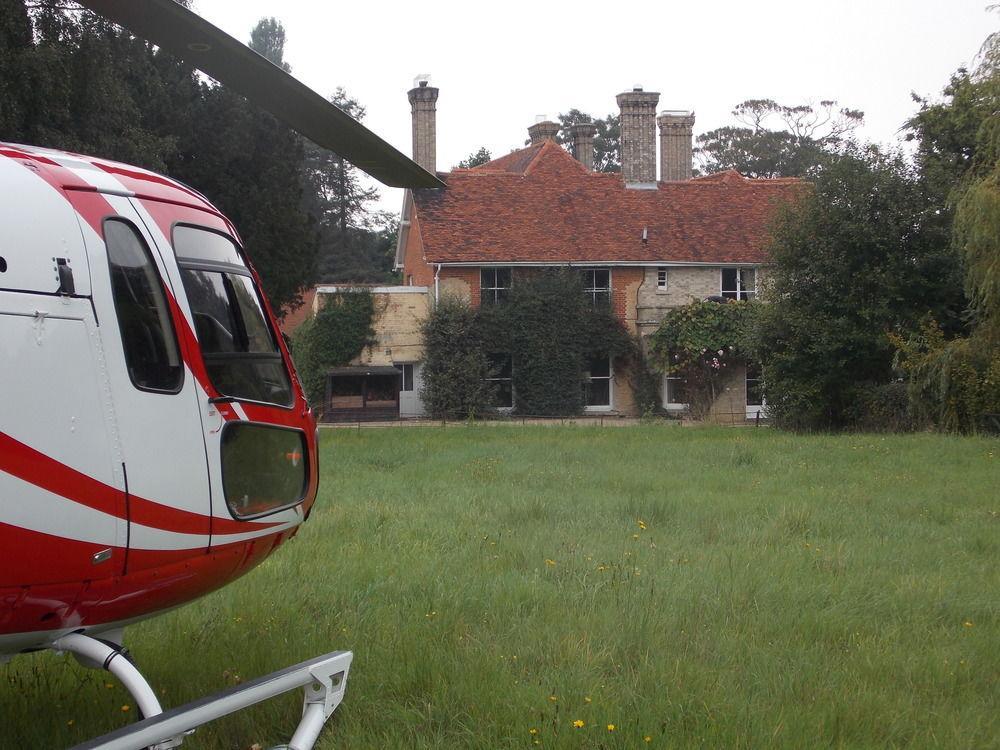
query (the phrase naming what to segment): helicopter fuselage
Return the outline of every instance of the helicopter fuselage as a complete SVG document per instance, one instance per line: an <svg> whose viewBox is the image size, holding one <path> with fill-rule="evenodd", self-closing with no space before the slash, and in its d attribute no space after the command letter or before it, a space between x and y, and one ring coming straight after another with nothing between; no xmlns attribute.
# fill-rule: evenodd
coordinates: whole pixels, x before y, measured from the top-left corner
<svg viewBox="0 0 1000 750"><path fill-rule="evenodd" d="M315 500L317 485L316 425L259 282L231 222L200 194L173 180L136 167L34 147L0 143L0 489L0 655L45 647L68 632L97 633L165 611L220 587L254 567L297 531Z"/></svg>

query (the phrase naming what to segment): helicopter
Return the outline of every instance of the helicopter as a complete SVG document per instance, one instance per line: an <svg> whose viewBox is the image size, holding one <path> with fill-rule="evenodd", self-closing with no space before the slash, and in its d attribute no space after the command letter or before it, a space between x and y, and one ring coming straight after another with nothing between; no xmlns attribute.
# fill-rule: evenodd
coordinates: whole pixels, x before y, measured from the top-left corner
<svg viewBox="0 0 1000 750"><path fill-rule="evenodd" d="M288 747L309 750L343 696L352 654L335 651L166 712L123 647L123 629L219 589L256 566L296 533L311 511L318 489L317 426L256 272L235 227L203 194L177 181L137 166L34 146L0 142L0 354L0 561L0 663L24 652L53 649L115 674L137 701L143 720L77 747L116 749L176 747L197 726L288 690L304 687L303 717ZM85 0L81 3L240 93L319 145L331 149L388 186L441 187L441 181L284 71L173 0Z"/></svg>

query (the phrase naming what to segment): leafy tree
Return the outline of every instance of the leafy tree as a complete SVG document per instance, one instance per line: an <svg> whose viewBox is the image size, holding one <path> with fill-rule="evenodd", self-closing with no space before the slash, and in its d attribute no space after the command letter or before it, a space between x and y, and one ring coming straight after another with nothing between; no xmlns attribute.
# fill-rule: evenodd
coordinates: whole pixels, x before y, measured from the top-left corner
<svg viewBox="0 0 1000 750"><path fill-rule="evenodd" d="M751 177L782 177L803 176L822 162L825 154L841 144L863 121L862 111L838 107L836 101L827 100L815 105L784 106L770 99L746 100L737 105L732 113L739 124L715 129L697 137L696 153L700 159L702 171L711 173L732 169Z"/></svg>
<svg viewBox="0 0 1000 750"><path fill-rule="evenodd" d="M469 169L487 163L492 160L491 152L485 146L481 146L478 150L459 162L455 168L458 169Z"/></svg>
<svg viewBox="0 0 1000 750"><path fill-rule="evenodd" d="M292 71L290 65L284 61L285 31L283 25L274 17L261 19L251 32L249 47L286 72Z"/></svg>
<svg viewBox="0 0 1000 750"><path fill-rule="evenodd" d="M850 144L816 171L814 186L786 210L776 226L770 252L774 265L765 295L771 304L763 306L751 346L755 360L762 363L764 386L770 415L783 425L808 429L827 429L847 426L858 387L888 383L893 377L893 347L887 334L917 330L924 315L954 322L960 317L964 302L956 260L936 214L936 203L907 161L900 155Z"/></svg>
<svg viewBox="0 0 1000 750"><path fill-rule="evenodd" d="M621 148L620 115L611 113L602 119L596 118L575 108L566 113L561 113L558 117L561 127L557 140L568 149L571 147L570 126L580 123L593 123L597 129L594 139L594 170L600 172L621 172Z"/></svg>
<svg viewBox="0 0 1000 750"><path fill-rule="evenodd" d="M964 261L966 286L974 322L970 335L951 338L933 321L928 321L919 333L908 338L896 336L899 362L909 377L910 406L942 429L962 432L997 428L997 423L987 416L1000 413L1000 36L992 34L984 46L983 62L973 76L960 70L945 90L948 101L924 105L910 124L919 140L918 162L929 183L942 193L950 187L947 207L954 207L953 245Z"/></svg>

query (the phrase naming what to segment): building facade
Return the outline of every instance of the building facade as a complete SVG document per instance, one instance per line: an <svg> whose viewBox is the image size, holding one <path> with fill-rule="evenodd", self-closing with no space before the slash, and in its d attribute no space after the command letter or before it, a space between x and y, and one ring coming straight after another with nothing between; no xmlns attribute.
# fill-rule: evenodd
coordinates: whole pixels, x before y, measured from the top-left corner
<svg viewBox="0 0 1000 750"><path fill-rule="evenodd" d="M674 111L656 113L659 94L636 88L617 97L621 109L622 173L592 172L594 126L578 125L571 129L573 156L555 141L560 126L547 120L529 127L530 145L478 167L441 173L445 188L409 192L405 195L396 262L406 285L427 290L428 308L444 296L456 296L472 305L501 304L519 276L544 267L579 268L586 292L597 303L608 303L627 329L642 340L656 329L670 308L707 298L754 299L766 274L768 225L781 203L794 199L805 185L798 179L749 179L733 171L692 178L693 113ZM634 414L635 404L628 373L615 371L615 362L591 363L587 410ZM741 368L730 373L712 412L719 418L741 419L756 414L761 405L756 371ZM428 170L437 171L429 133L435 133L437 90L422 82L409 93L413 109L414 159ZM664 408L684 410L684 383L664 377L662 391Z"/></svg>

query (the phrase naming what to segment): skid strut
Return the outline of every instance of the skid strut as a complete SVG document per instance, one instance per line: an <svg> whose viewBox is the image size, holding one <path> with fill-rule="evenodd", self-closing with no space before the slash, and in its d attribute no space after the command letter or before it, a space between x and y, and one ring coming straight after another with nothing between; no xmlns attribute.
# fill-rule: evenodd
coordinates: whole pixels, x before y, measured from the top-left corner
<svg viewBox="0 0 1000 750"><path fill-rule="evenodd" d="M106 669L119 678L135 700L145 718L139 722L75 746L70 750L167 750L181 744L184 736L204 724L297 688L304 688L303 716L288 746L288 750L311 750L323 726L343 700L348 673L353 656L352 652L338 651L311 659L163 712L153 691L139 672L124 655L121 648L82 634L70 634L57 640L52 648L74 654L86 664Z"/></svg>

